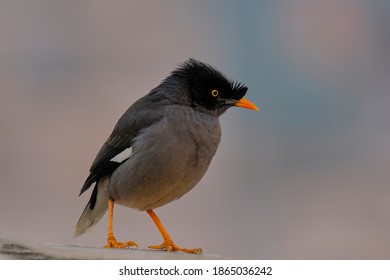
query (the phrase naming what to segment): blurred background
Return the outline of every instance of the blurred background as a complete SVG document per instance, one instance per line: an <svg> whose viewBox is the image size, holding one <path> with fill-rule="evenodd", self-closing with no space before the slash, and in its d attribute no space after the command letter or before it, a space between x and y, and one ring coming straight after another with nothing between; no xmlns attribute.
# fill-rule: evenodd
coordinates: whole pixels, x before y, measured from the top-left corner
<svg viewBox="0 0 390 280"><path fill-rule="evenodd" d="M219 149L206 175L198 186L179 200L156 210L177 244L188 247L202 247L205 253L241 258L270 259L390 259L390 2L385 0L352 0L176 1L28 1L0 0L0 230L21 235L40 242L101 246L106 242L107 216L87 235L73 240L74 227L89 198L90 191L78 198L79 191L87 176L90 165L118 119L129 105L152 89L180 63L189 57L194 57L217 67L233 79L249 86L247 97L261 108L260 112L231 108L221 119L223 135ZM118 240L135 240L142 248L161 243L161 238L148 214L118 206L116 210L115 229Z"/></svg>

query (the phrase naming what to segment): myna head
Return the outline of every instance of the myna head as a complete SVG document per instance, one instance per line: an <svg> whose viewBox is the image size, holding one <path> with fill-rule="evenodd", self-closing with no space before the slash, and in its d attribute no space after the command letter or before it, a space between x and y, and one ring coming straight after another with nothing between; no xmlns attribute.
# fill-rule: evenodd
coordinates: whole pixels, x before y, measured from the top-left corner
<svg viewBox="0 0 390 280"><path fill-rule="evenodd" d="M198 110L212 112L219 116L232 106L236 106L253 110L259 110L257 106L245 98L244 97L248 89L247 87L240 83L231 81L223 74L212 66L194 59L188 59L175 70L165 81L172 79L184 85L189 94L191 106Z"/></svg>

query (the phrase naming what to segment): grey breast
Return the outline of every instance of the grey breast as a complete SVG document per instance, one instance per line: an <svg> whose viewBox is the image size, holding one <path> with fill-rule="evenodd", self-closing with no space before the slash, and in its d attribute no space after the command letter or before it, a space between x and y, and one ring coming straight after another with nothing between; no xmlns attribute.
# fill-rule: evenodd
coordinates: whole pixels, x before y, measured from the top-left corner
<svg viewBox="0 0 390 280"><path fill-rule="evenodd" d="M109 195L119 204L142 210L154 209L179 198L190 190L198 183L205 173L219 145L221 134L220 124L217 116L199 112L184 106L173 105L166 108L163 118L144 130L134 139L131 157L114 171L110 178Z"/></svg>

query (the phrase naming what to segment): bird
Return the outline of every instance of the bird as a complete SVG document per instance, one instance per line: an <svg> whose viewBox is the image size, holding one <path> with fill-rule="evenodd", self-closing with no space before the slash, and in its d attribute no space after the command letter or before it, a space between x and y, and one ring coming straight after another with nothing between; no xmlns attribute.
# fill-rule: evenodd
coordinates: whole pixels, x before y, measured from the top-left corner
<svg viewBox="0 0 390 280"><path fill-rule="evenodd" d="M221 129L219 117L231 107L235 106L258 111L258 107L253 103L244 97L248 89L244 84L233 81L215 67L193 58L189 58L180 64L155 88L132 104L119 119L110 135L97 154L90 168L88 176L80 191L79 196L94 185L90 198L77 223L74 237L79 236L90 230L104 215L108 209L108 231L106 248L140 248L135 241L120 242L116 240L113 229L114 205L116 204L146 212L154 222L163 238L162 244L152 246L148 248L169 251L179 251L195 254L201 254L203 249L197 248L189 249L178 246L165 228L154 210L178 199L191 190L204 176L218 148L221 137Z"/></svg>

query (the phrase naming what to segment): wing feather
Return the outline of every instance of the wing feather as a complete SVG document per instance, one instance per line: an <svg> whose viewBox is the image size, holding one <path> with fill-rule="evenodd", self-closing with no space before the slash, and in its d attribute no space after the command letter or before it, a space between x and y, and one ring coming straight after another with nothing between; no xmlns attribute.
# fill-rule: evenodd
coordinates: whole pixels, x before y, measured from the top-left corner
<svg viewBox="0 0 390 280"><path fill-rule="evenodd" d="M101 148L90 168L90 173L80 191L80 195L90 188L90 186L101 178L110 174L127 159L120 162L113 160L111 160L128 148L132 147L134 138L142 131L143 131L156 122L160 121L163 117L163 106L159 106L158 102L149 98L149 94L136 102L125 112L119 120L110 136Z"/></svg>

